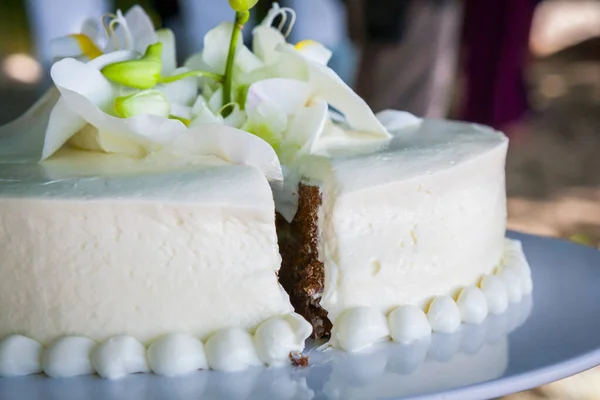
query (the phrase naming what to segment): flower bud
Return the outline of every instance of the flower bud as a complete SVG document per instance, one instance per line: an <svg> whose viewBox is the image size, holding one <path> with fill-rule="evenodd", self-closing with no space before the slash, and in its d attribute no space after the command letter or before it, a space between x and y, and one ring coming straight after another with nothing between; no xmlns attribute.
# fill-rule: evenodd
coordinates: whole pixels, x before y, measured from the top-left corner
<svg viewBox="0 0 600 400"><path fill-rule="evenodd" d="M138 89L151 89L159 82L162 65L161 57L162 51L162 43L158 42L148 46L147 50L143 57L137 60L125 61L108 65L101 70L105 77L114 82L122 85Z"/></svg>
<svg viewBox="0 0 600 400"><path fill-rule="evenodd" d="M168 117L170 112L170 105L166 97L162 92L155 90L149 90L140 92L125 96L117 97L114 105L115 113L122 118L126 118L144 114L148 115L156 115L164 117Z"/></svg>
<svg viewBox="0 0 600 400"><path fill-rule="evenodd" d="M231 8L237 12L240 12L247 11L254 7L258 1L259 0L229 0L229 5L230 3Z"/></svg>

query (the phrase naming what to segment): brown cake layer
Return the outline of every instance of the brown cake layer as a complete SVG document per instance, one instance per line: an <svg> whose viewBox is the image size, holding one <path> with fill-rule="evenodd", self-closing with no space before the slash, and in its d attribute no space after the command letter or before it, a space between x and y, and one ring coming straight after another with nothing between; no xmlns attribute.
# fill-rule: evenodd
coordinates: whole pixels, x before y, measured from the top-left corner
<svg viewBox="0 0 600 400"><path fill-rule="evenodd" d="M279 281L288 293L295 310L312 324L314 337L319 338L330 334L332 325L327 316L327 312L319 305L324 286L324 264L318 260L318 210L321 204L321 195L318 187L306 185L300 183L298 193L299 201L297 213L292 222L288 223L281 215L277 214L276 221L282 264L279 274Z"/></svg>

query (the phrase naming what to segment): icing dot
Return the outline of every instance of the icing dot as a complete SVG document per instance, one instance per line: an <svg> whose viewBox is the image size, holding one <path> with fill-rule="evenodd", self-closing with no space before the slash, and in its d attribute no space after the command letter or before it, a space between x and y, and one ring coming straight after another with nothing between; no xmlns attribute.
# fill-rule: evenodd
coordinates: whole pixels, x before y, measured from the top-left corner
<svg viewBox="0 0 600 400"><path fill-rule="evenodd" d="M282 318L271 318L258 326L253 339L257 354L262 361L268 365L276 365L289 363L289 353L295 351L301 351L304 346L304 339L300 343L290 324Z"/></svg>
<svg viewBox="0 0 600 400"><path fill-rule="evenodd" d="M371 307L362 306L349 309L344 312L337 320L332 330L332 344L338 346L347 351L358 351L368 347L375 343L387 339L390 334L386 318L379 310Z"/></svg>
<svg viewBox="0 0 600 400"><path fill-rule="evenodd" d="M435 297L430 306L427 315L433 331L435 332L448 333L452 333L456 331L460 325L461 321L461 313L455 301L450 297L446 295Z"/></svg>
<svg viewBox="0 0 600 400"><path fill-rule="evenodd" d="M517 268L511 265L506 265L499 271L498 276L503 282L506 288L508 296L509 303L517 303L521 301L522 297L521 285L521 281L519 272Z"/></svg>
<svg viewBox="0 0 600 400"><path fill-rule="evenodd" d="M21 335L11 335L0 341L0 377L15 377L38 373L42 371L41 361L43 354L43 348L41 344L31 339Z"/></svg>
<svg viewBox="0 0 600 400"><path fill-rule="evenodd" d="M147 359L149 367L155 374L170 377L182 375L201 369L207 369L207 363L203 345L199 340L189 335L183 334L168 334L163 336L150 345L147 351Z"/></svg>
<svg viewBox="0 0 600 400"><path fill-rule="evenodd" d="M408 343L425 337L430 336L432 329L431 325L425 313L420 309L413 305L403 305L392 311L388 317L389 328L392 339L397 342Z"/></svg>
<svg viewBox="0 0 600 400"><path fill-rule="evenodd" d="M212 369L231 372L243 370L251 366L255 366L262 365L254 347L250 334L244 330L237 328L219 330L210 337L206 344L206 352L208 363Z"/></svg>
<svg viewBox="0 0 600 400"><path fill-rule="evenodd" d="M480 289L474 286L470 286L461 290L457 300L457 305L460 311L462 320L464 322L472 324L478 324L484 320L488 313L488 308L486 298Z"/></svg>
<svg viewBox="0 0 600 400"><path fill-rule="evenodd" d="M95 348L92 353L91 362L97 373L102 377L108 379L118 379L130 374L141 372L150 372L146 360L146 350L144 346L131 336L119 336L109 339Z"/></svg>
<svg viewBox="0 0 600 400"><path fill-rule="evenodd" d="M96 345L94 341L86 337L72 336L67 336L58 339L49 345L44 354L43 359L43 365L44 373L49 376L55 378L64 378L95 373L95 371L90 361L92 351Z"/></svg>
<svg viewBox="0 0 600 400"><path fill-rule="evenodd" d="M508 306L508 294L505 286L502 280L498 277L493 275L483 277L480 286L482 292L485 297L487 303L488 311L493 314L499 314L505 312Z"/></svg>

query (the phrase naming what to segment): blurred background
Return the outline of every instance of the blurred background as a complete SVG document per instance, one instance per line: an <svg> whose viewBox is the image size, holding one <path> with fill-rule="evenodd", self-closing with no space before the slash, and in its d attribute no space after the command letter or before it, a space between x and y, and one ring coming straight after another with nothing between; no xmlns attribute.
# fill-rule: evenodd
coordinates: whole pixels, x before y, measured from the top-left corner
<svg viewBox="0 0 600 400"><path fill-rule="evenodd" d="M505 132L511 140L507 169L507 188L509 199L509 228L536 234L559 237L596 247L600 244L600 0L287 0L280 3L295 9L298 19L290 38L292 42L308 39L318 40L334 51L331 65L376 111L386 108L404 109L420 116L459 119L490 125ZM227 0L0 0L0 124L4 124L26 110L50 83L48 47L50 38L78 32L84 18L140 4L148 11L157 26L165 26L175 30L180 60L201 49L203 35L218 23L231 18ZM507 397L512 400L541 399L600 399L600 368L553 384ZM260 21L270 6L271 0L261 0L254 11L253 21ZM245 31L247 41L251 40L249 23Z"/></svg>

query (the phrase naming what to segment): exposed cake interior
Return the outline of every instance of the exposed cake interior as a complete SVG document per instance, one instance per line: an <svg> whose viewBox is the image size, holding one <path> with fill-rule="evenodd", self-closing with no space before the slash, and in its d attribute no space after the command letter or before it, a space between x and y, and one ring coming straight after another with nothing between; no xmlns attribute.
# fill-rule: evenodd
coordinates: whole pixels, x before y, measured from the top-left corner
<svg viewBox="0 0 600 400"><path fill-rule="evenodd" d="M319 187L300 183L298 189L298 210L291 223L285 220L281 214L277 213L277 230L282 261L279 277L280 282L288 293L295 310L307 319L313 325L313 335L318 338L329 335L332 325L325 310L319 305L324 289L324 264L318 258L318 213L321 202L321 196Z"/></svg>

